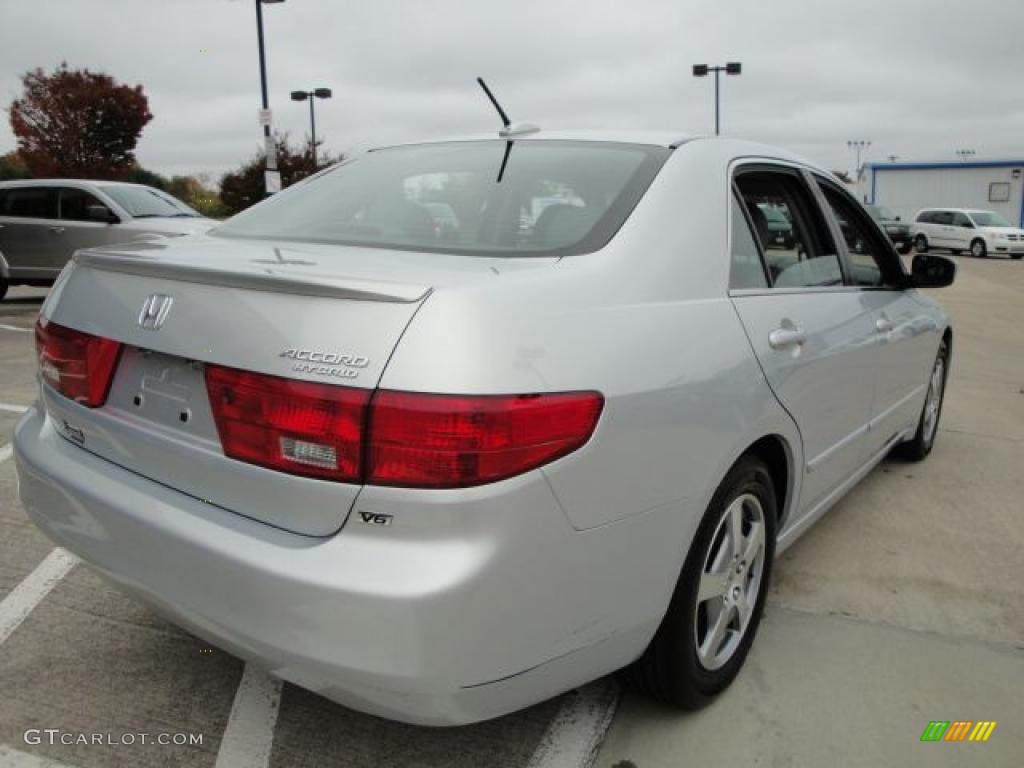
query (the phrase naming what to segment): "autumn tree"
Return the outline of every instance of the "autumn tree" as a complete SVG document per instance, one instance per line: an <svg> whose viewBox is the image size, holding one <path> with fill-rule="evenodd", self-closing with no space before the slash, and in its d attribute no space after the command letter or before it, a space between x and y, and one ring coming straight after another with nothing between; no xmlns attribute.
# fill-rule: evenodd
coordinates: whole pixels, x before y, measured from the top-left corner
<svg viewBox="0 0 1024 768"><path fill-rule="evenodd" d="M142 85L130 86L118 83L110 76L85 69L71 70L63 63L49 75L39 68L22 76L23 93L9 108L11 126L18 143L18 152L33 175L39 177L65 176L79 178L115 179L124 177L135 164L134 149L144 127L152 118Z"/></svg>
<svg viewBox="0 0 1024 768"><path fill-rule="evenodd" d="M221 182L220 198L225 215L232 215L265 198L265 154L261 151L255 155L240 168L223 176ZM281 173L282 189L310 175L319 169L342 160L344 156L326 157L320 154L319 163L314 164L312 148L309 141L297 148L292 148L288 142L287 135L275 135L278 171ZM322 144L318 140L317 148Z"/></svg>
<svg viewBox="0 0 1024 768"><path fill-rule="evenodd" d="M24 162L17 152L10 152L0 157L0 181L6 180L31 178L31 174Z"/></svg>

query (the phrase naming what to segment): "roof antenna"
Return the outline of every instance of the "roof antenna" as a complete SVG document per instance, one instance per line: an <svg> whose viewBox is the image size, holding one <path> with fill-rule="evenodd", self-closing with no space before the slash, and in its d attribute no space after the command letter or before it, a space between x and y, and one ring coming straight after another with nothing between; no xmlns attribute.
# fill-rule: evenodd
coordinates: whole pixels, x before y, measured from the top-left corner
<svg viewBox="0 0 1024 768"><path fill-rule="evenodd" d="M514 137L537 132L540 130L538 126L527 123L512 124L509 118L481 76L477 77L477 81L497 111L503 123L503 127L499 132L499 137L506 139L506 145L502 161L497 178L496 184L502 181L513 144Z"/></svg>
<svg viewBox="0 0 1024 768"><path fill-rule="evenodd" d="M497 111L502 121L503 125L506 129L511 125L511 121L485 82L482 77L477 77L477 81Z"/></svg>

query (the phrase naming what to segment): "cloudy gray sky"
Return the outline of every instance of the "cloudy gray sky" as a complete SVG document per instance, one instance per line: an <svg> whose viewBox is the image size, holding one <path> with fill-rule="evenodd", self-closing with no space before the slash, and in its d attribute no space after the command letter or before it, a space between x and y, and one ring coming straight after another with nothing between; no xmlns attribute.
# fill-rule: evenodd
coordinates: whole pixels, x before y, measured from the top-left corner
<svg viewBox="0 0 1024 768"><path fill-rule="evenodd" d="M727 2L564 0L289 0L265 8L270 89L276 127L300 138L308 131L308 111L287 98L291 89L329 86L335 98L318 104L318 132L334 152L406 139L455 135L495 129L496 117L473 81L478 73L486 78L513 117L551 127L670 127L688 133L713 132L713 82L690 76L692 63L742 60L744 73L723 81L723 132L791 148L832 169L855 165L848 139L871 139L866 159L951 160L957 148L975 148L979 157L1024 156L1024 3L1020 0L857 0L731 0ZM0 0L0 103L5 107L19 92L19 74L38 65L49 70L65 59L71 66L102 70L125 82L144 84L155 117L144 131L137 153L142 165L163 173L224 172L253 154L259 145L259 86L253 0ZM0 129L0 154L16 146L5 113Z"/></svg>

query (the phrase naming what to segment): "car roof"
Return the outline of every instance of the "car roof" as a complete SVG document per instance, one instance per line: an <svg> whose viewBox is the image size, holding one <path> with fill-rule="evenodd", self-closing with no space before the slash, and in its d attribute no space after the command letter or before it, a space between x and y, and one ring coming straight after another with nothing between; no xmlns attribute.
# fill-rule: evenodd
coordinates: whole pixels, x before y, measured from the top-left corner
<svg viewBox="0 0 1024 768"><path fill-rule="evenodd" d="M667 147L675 147L697 137L673 130L638 130L618 129L614 130L594 129L541 129L525 133L516 133L508 137L500 135L497 131L486 133L468 134L436 139L403 141L392 144L378 146L373 149L383 149L395 147L459 142L507 140L522 141L583 141L649 145Z"/></svg>
<svg viewBox="0 0 1024 768"><path fill-rule="evenodd" d="M834 175L818 164L782 148L735 138L700 134L689 134L676 130L575 129L543 129L507 137L499 135L497 131L490 133L403 142L375 147L369 151L412 146L477 141L498 141L513 140L517 142L549 141L596 142L656 146L671 149L686 147L688 151L704 152L728 163L738 159L759 159L791 163L813 169L840 183Z"/></svg>

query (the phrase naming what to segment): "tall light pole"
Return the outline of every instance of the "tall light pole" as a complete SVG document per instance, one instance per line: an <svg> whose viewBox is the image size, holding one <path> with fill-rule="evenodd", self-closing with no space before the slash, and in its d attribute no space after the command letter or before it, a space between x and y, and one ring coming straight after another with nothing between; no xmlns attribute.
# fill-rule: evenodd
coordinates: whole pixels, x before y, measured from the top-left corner
<svg viewBox="0 0 1024 768"><path fill-rule="evenodd" d="M742 68L741 62L729 62L724 66L710 66L706 64L693 65L692 71L694 77L705 77L712 71L715 76L715 134L719 136L720 130L720 99L719 76L722 71L729 75L740 75Z"/></svg>
<svg viewBox="0 0 1024 768"><path fill-rule="evenodd" d="M871 146L871 140L849 140L847 143L848 147L854 150L856 154L856 162L855 175L858 180L860 178L861 166L861 151L866 149Z"/></svg>
<svg viewBox="0 0 1024 768"><path fill-rule="evenodd" d="M317 88L310 91L305 91L299 90L291 92L291 99L298 102L309 100L311 131L311 149L314 171L317 167L317 159L314 104L316 98L327 99L332 97L332 92L330 88Z"/></svg>
<svg viewBox="0 0 1024 768"><path fill-rule="evenodd" d="M266 164L265 179L265 188L267 195L280 190L280 179L277 173L276 148L271 137L271 118L269 106L262 10L262 4L280 3L285 0L255 0L262 101L262 111L259 119L263 126Z"/></svg>
<svg viewBox="0 0 1024 768"><path fill-rule="evenodd" d="M969 158L974 156L978 153L973 149L956 149L956 153L962 162L966 162Z"/></svg>

